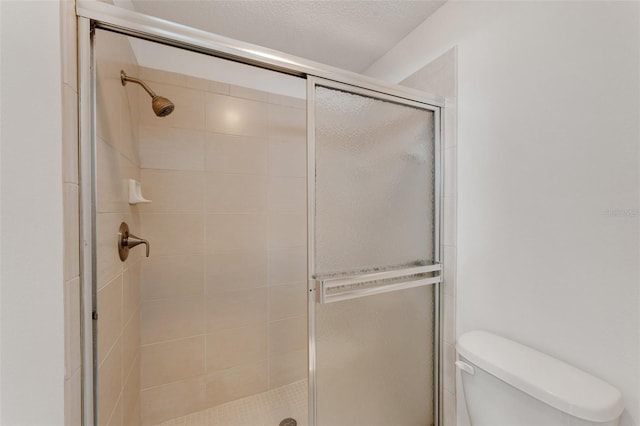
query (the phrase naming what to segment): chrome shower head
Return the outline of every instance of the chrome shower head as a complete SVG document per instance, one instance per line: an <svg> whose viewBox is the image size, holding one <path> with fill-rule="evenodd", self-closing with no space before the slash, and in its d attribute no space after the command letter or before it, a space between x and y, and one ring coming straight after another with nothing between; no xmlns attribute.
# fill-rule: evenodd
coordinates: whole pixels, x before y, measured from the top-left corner
<svg viewBox="0 0 640 426"><path fill-rule="evenodd" d="M141 85L145 90L152 98L152 108L155 114L159 117L164 117L172 113L175 107L175 105L168 99L164 97L158 95L145 83L139 79L127 76L125 72L122 69L120 76L122 85L125 86L128 82L132 82Z"/></svg>

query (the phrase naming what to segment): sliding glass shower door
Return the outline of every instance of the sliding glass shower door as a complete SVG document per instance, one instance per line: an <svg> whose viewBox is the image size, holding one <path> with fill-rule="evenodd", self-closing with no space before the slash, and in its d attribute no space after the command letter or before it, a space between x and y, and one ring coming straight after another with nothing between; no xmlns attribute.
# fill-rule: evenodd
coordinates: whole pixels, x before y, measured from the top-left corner
<svg viewBox="0 0 640 426"><path fill-rule="evenodd" d="M440 280L439 229L439 107L411 99L429 99L418 92L385 86L347 73L335 73L290 61L262 68L225 60L226 47L206 39L191 47L212 57L168 46L170 31L148 41L124 37L143 34L135 14L134 27L101 25L84 20L82 120L83 239L86 243L83 281L84 337L84 416L86 424L193 425L424 426L438 424L438 284ZM147 92L136 85L123 85L122 73L138 77L176 104L171 116L155 114ZM132 249L128 258L118 250L126 245L123 221L133 233L148 240L151 250ZM166 59L162 64L139 63L133 46ZM139 203L129 192L137 187L154 202ZM333 80L313 77L309 71ZM246 49L233 57L243 59ZM293 77L270 69L289 71Z"/></svg>
<svg viewBox="0 0 640 426"><path fill-rule="evenodd" d="M436 137L437 111L428 105L311 77L308 81L309 239L310 341L310 371L316 394L312 396L317 426L386 425L429 425L435 423L436 308L434 284L439 283L436 164Z"/></svg>

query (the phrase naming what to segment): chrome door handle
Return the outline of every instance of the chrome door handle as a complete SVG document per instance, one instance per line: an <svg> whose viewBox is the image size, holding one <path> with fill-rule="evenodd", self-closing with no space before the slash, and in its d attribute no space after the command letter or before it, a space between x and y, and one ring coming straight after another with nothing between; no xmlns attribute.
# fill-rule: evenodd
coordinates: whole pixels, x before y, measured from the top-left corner
<svg viewBox="0 0 640 426"><path fill-rule="evenodd" d="M119 256L121 261L125 261L128 257L129 249L141 244L145 244L146 248L146 257L149 257L150 249L150 244L148 240L140 238L134 235L129 233L129 228L126 222L122 222L119 229L118 238L118 246Z"/></svg>

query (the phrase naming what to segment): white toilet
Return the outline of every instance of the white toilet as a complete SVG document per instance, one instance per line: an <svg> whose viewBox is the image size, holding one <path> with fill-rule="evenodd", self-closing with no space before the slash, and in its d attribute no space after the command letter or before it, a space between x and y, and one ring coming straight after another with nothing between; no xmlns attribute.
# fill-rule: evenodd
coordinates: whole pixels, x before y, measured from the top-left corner
<svg viewBox="0 0 640 426"><path fill-rule="evenodd" d="M617 426L624 407L621 393L611 385L566 363L528 347L485 331L473 331L462 335L457 344L459 359L455 364L461 372L464 395L472 426Z"/></svg>

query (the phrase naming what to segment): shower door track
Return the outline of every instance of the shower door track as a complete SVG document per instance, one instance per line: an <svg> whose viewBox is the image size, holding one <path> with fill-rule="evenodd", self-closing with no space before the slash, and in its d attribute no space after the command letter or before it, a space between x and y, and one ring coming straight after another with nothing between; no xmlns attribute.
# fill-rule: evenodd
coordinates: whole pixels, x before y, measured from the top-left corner
<svg viewBox="0 0 640 426"><path fill-rule="evenodd" d="M81 258L82 408L83 426L97 425L95 404L96 386L94 374L95 357L93 351L95 335L96 305L95 283L96 279L96 173L95 130L96 126L93 36L96 28L212 56L304 78L319 78L378 93L380 98L395 99L408 104L415 103L435 113L434 143L435 162L434 263L441 263L442 202L442 126L444 98L406 87L387 83L362 75L248 43L236 40L93 0L77 0L78 35L79 122L80 212ZM441 356L440 332L441 326L441 290L438 277L431 282L434 287L434 414L435 426L442 424ZM309 295L309 424L316 426L315 353L315 296Z"/></svg>

